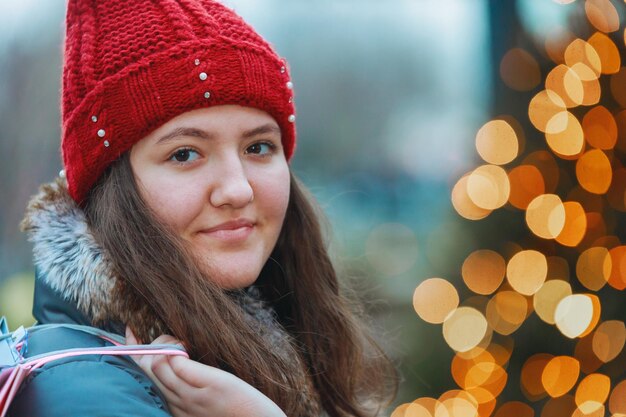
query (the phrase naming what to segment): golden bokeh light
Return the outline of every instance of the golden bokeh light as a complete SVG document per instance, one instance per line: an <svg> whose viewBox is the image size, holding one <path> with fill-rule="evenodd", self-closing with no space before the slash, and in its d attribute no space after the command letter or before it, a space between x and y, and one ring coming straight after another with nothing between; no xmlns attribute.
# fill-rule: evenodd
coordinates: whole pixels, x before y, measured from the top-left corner
<svg viewBox="0 0 626 417"><path fill-rule="evenodd" d="M599 317L599 312L596 311L593 295L588 294L573 294L562 299L557 306L555 313L555 323L557 327L566 337L571 338L579 337L589 330L592 325L595 318Z"/></svg>
<svg viewBox="0 0 626 417"><path fill-rule="evenodd" d="M618 132L617 124L611 112L605 106L596 106L587 112L583 119L582 125L586 141L591 146L600 149L606 150L613 149L617 142Z"/></svg>
<svg viewBox="0 0 626 417"><path fill-rule="evenodd" d="M587 17L592 25L599 30L606 33L617 31L620 23L619 19L619 15L612 3L608 0L585 0L585 10Z"/></svg>
<svg viewBox="0 0 626 417"><path fill-rule="evenodd" d="M599 325L593 335L592 342L592 348L593 352L598 359L605 363L609 362L616 358L622 351L626 342L626 329L624 322L616 320L610 320L604 322Z"/></svg>
<svg viewBox="0 0 626 417"><path fill-rule="evenodd" d="M469 220L479 220L488 216L492 211L477 206L470 198L468 192L468 182L469 174L462 177L455 185L452 190L451 199L453 206L459 215Z"/></svg>
<svg viewBox="0 0 626 417"><path fill-rule="evenodd" d="M505 387L508 375L504 369L500 365L496 363L492 355L488 351L478 348L472 350L480 349L482 352L471 358L466 358L461 354L457 354L453 359L451 367L451 373L456 383L462 388L472 395L478 404L487 404L494 400L502 391Z"/></svg>
<svg viewBox="0 0 626 417"><path fill-rule="evenodd" d="M545 322L551 324L555 324L555 312L557 307L561 300L570 295L572 295L572 290L570 285L568 282L558 279L546 281L533 298L533 303L535 311L540 318Z"/></svg>
<svg viewBox="0 0 626 417"><path fill-rule="evenodd" d="M421 397L423 398L419 398L412 402L412 404L417 404L424 408L429 412L432 417L434 417L437 409L441 404L440 401L434 398L428 397ZM405 416L408 417L408 414Z"/></svg>
<svg viewBox="0 0 626 417"><path fill-rule="evenodd" d="M490 164L499 165L507 164L517 157L519 149L518 139L515 131L511 125L504 120L492 120L481 127L478 132L476 138L476 147L479 154L483 160Z"/></svg>
<svg viewBox="0 0 626 417"><path fill-rule="evenodd" d="M464 397L453 397L441 401L441 406L438 407L436 412L435 417L479 417L477 407L472 401Z"/></svg>
<svg viewBox="0 0 626 417"><path fill-rule="evenodd" d="M533 250L524 250L515 254L508 262L506 274L508 282L514 290L524 295L530 296L536 293L541 287L545 281L547 276L547 259L543 253Z"/></svg>
<svg viewBox="0 0 626 417"><path fill-rule="evenodd" d="M565 120L566 122L562 130L554 133L550 132L545 133L546 141L551 150L559 157L570 159L577 157L584 149L585 142L583 129L577 118L571 113L567 112L565 115ZM560 115L556 117L561 117L561 113Z"/></svg>
<svg viewBox="0 0 626 417"><path fill-rule="evenodd" d="M576 275L580 283L588 289L596 292L606 285L610 277L612 265L611 257L608 250L604 247L592 247L582 252L578 259L576 266Z"/></svg>
<svg viewBox="0 0 626 417"><path fill-rule="evenodd" d="M498 166L494 165L482 165L474 170L468 177L467 186L467 193L474 204L482 209L493 210L503 206L508 200L510 193L510 185L508 177L505 170Z"/></svg>
<svg viewBox="0 0 626 417"><path fill-rule="evenodd" d="M459 307L443 322L443 336L448 345L454 350L458 352L466 352L477 346L483 339L487 333L488 327L487 319L476 309L469 307Z"/></svg>
<svg viewBox="0 0 626 417"><path fill-rule="evenodd" d="M621 66L621 57L617 46L607 35L601 32L597 32L589 38L588 42L597 52L600 58L602 70L600 71L604 74L612 74L618 72Z"/></svg>
<svg viewBox="0 0 626 417"><path fill-rule="evenodd" d="M540 417L567 417L571 416L577 408L573 396L569 395L565 395L557 398L551 398L544 404Z"/></svg>
<svg viewBox="0 0 626 417"><path fill-rule="evenodd" d="M466 289L461 300L453 284L437 278L424 281L414 292L415 312L428 323L442 324L443 339L454 352L450 365L451 376L460 389L447 391L437 399L425 397L396 408L391 417L535 417L626 417L626 381L620 381L626 374L626 328L618 304L619 291L626 290L626 245L621 228L626 207L626 89L626 67L622 67L622 54L626 49L626 31L617 33L626 0L580 0L578 4L561 8L568 28L555 26L510 45L499 62L500 77L507 87L498 98L510 103L512 115L494 116L476 132L475 147L483 162L458 180L452 190L452 204L462 218L479 221L493 214L485 224L487 235L480 233L464 247L470 248L460 270ZM527 46L540 41L545 35L545 52ZM512 90L523 92L520 104L511 98ZM503 238L496 229L512 226ZM527 401L516 401L518 386ZM519 107L527 109L528 120L519 111ZM576 0L552 0L566 5ZM527 228L518 223L523 213Z"/></svg>
<svg viewBox="0 0 626 417"><path fill-rule="evenodd" d="M619 414L626 414L626 381L621 381L614 387L612 392L609 398L609 411L614 415Z"/></svg>
<svg viewBox="0 0 626 417"><path fill-rule="evenodd" d="M560 178L560 174L558 166L554 157L547 151L536 151L525 157L521 165L531 165L536 167L541 173L544 181L546 193L552 193L555 191Z"/></svg>
<svg viewBox="0 0 626 417"><path fill-rule="evenodd" d="M500 63L500 75L503 81L506 85L514 90L521 91L529 91L535 88L541 81L541 73L539 65L534 57L526 51L520 48L511 48L503 57Z"/></svg>
<svg viewBox="0 0 626 417"><path fill-rule="evenodd" d="M546 90L554 92L559 95L567 108L575 107L581 105L584 99L584 88L583 83L578 74L566 65L561 64L552 69L547 75L545 84Z"/></svg>
<svg viewBox="0 0 626 417"><path fill-rule="evenodd" d="M575 385L579 377L580 371L580 366L578 360L569 356L555 356L545 366L541 375L541 382L546 392L552 397L560 397L568 393Z"/></svg>
<svg viewBox="0 0 626 417"><path fill-rule="evenodd" d="M546 391L542 383L542 375L544 370L548 363L552 360L554 356L546 353L539 353L528 358L522 367L520 379L521 387L524 394L530 401L538 401L547 395Z"/></svg>
<svg viewBox="0 0 626 417"><path fill-rule="evenodd" d="M626 107L626 67L622 67L617 73L611 75L610 80L610 90L613 97L619 104L622 108Z"/></svg>
<svg viewBox="0 0 626 417"><path fill-rule="evenodd" d="M594 194L603 194L607 192L611 184L612 176L611 162L603 151L598 149L594 149L587 152L580 157L576 164L576 176L582 188Z"/></svg>
<svg viewBox="0 0 626 417"><path fill-rule="evenodd" d="M595 412L603 406L609 396L611 384L610 378L607 376L602 374L594 373L587 376L581 380L576 390L575 397L575 401L579 409L585 414L590 414Z"/></svg>
<svg viewBox="0 0 626 417"><path fill-rule="evenodd" d="M554 239L561 233L565 225L565 208L560 198L554 194L544 194L537 197L531 201L527 208L525 218L529 229L536 235L545 239Z"/></svg>
<svg viewBox="0 0 626 417"><path fill-rule="evenodd" d="M601 60L595 49L587 42L581 39L576 39L570 43L566 49L564 55L566 65L574 69L575 69L576 64L583 64L593 71L596 79L600 76L602 67L601 64ZM589 81L590 77L578 75L583 81Z"/></svg>
<svg viewBox="0 0 626 417"><path fill-rule="evenodd" d="M596 355L593 350L593 336L587 336L579 339L575 347L574 355L579 362L583 373L588 374L595 372L604 364Z"/></svg>
<svg viewBox="0 0 626 417"><path fill-rule="evenodd" d="M626 287L626 246L621 245L611 248L609 251L611 258L611 272L608 283L612 287L618 290L624 290Z"/></svg>
<svg viewBox="0 0 626 417"><path fill-rule="evenodd" d="M465 283L469 289L475 293L483 295L489 295L496 291L504 279L506 268L506 264L502 256L496 252L489 250L477 250L468 256L464 262L462 268L462 276Z"/></svg>
<svg viewBox="0 0 626 417"><path fill-rule="evenodd" d="M562 230L556 238L556 241L565 246L572 247L576 247L582 240L585 234L587 227L587 223L586 214L581 204L574 201L564 202L563 204L565 211L565 222Z"/></svg>
<svg viewBox="0 0 626 417"><path fill-rule="evenodd" d="M407 406L404 412L403 417L434 417L432 413L425 407L419 403L413 402Z"/></svg>
<svg viewBox="0 0 626 417"><path fill-rule="evenodd" d="M582 80L584 93L583 98L582 105L589 106L597 104L599 102L601 95L601 86L596 72L589 66L581 62L580 62L573 65L571 68L578 76Z"/></svg>
<svg viewBox="0 0 626 417"><path fill-rule="evenodd" d="M524 296L514 291L500 291L494 295L487 305L486 312L487 321L492 329L496 332L503 335L510 335L520 327L529 314L528 307L528 301Z"/></svg>
<svg viewBox="0 0 626 417"><path fill-rule="evenodd" d="M511 191L509 197L509 203L515 207L520 209L525 210L531 201L538 196L546 192L544 180L542 175L538 168L532 165L521 165L514 168L508 173Z"/></svg>
<svg viewBox="0 0 626 417"><path fill-rule="evenodd" d="M534 417L534 410L528 405L524 403L517 401L512 401L504 403L500 406L494 415L494 417Z"/></svg>
<svg viewBox="0 0 626 417"><path fill-rule="evenodd" d="M404 417L405 410L407 409L410 404L406 403L400 405L395 408L390 417Z"/></svg>
<svg viewBox="0 0 626 417"><path fill-rule="evenodd" d="M459 297L455 287L446 280L439 278L431 278L424 281L415 289L413 297L413 305L416 312L421 319L429 323L438 324L443 323L446 319L459 305Z"/></svg>
<svg viewBox="0 0 626 417"><path fill-rule="evenodd" d="M534 96L530 103L528 112L530 120L535 127L539 130L546 133L557 133L563 131L567 126L567 113L565 103L561 97L556 92L549 90L542 90Z"/></svg>
<svg viewBox="0 0 626 417"><path fill-rule="evenodd" d="M487 363L496 364L495 359L490 352L480 347L477 347L463 353L460 352L456 353L451 362L451 373L454 380L458 386L464 389L471 388L484 384L489 377L489 373L482 372L478 375L469 375L471 369L477 364Z"/></svg>
<svg viewBox="0 0 626 417"><path fill-rule="evenodd" d="M605 408L603 404L599 404L591 401L586 403L572 412L571 417L605 417ZM587 413L583 410L593 410ZM619 417L618 415L613 417Z"/></svg>

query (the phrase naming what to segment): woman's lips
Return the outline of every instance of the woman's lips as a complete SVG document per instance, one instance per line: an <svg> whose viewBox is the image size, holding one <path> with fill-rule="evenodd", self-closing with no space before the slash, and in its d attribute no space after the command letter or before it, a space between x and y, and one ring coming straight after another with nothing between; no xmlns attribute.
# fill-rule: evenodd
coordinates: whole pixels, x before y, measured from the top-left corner
<svg viewBox="0 0 626 417"><path fill-rule="evenodd" d="M229 221L208 229L202 230L199 233L215 239L231 242L243 241L251 234L254 229L255 225L254 223L246 219L240 219L233 221Z"/></svg>

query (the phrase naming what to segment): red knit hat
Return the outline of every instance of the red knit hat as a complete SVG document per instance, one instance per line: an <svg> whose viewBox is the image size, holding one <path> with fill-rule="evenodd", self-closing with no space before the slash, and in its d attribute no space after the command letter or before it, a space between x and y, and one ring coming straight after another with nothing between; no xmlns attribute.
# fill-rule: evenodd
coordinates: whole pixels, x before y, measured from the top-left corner
<svg viewBox="0 0 626 417"><path fill-rule="evenodd" d="M286 64L258 34L230 9L212 0L68 0L62 97L62 151L69 191L74 200L81 204L90 189L111 163L149 133L175 116L194 109L225 104L236 104L264 110L276 120L281 129L285 156L289 160L295 148L295 114L292 85Z"/></svg>

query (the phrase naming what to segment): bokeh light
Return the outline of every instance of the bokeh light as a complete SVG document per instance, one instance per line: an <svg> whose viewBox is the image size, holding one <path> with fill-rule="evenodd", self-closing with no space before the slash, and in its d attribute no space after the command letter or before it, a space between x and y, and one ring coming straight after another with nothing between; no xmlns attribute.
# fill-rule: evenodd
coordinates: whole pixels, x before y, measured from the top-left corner
<svg viewBox="0 0 626 417"><path fill-rule="evenodd" d="M614 117L606 107L599 105L589 110L584 117L582 123L585 139L590 146L600 149L607 150L613 149L617 141L618 131L617 124Z"/></svg>
<svg viewBox="0 0 626 417"><path fill-rule="evenodd" d="M503 206L508 200L510 192L510 184L506 171L500 167L495 165L484 165L477 168L469 175L467 183L467 193L472 202L477 206L486 210L493 210Z"/></svg>
<svg viewBox="0 0 626 417"><path fill-rule="evenodd" d="M563 203L563 205L565 212L565 220L563 228L556 238L557 242L564 246L573 247L577 246L582 240L585 234L587 227L587 223L586 214L581 204L575 201L570 201Z"/></svg>
<svg viewBox="0 0 626 417"><path fill-rule="evenodd" d="M575 69L578 64L582 64L592 71L593 75L583 75L579 73L580 78L584 81L589 81L593 79L597 79L601 73L602 65L600 57L595 49L587 42L581 39L574 39L568 46L565 51L564 56L566 65Z"/></svg>
<svg viewBox="0 0 626 417"><path fill-rule="evenodd" d="M521 91L529 91L535 88L541 81L541 73L539 65L534 57L529 53L523 49L519 48L511 48L503 57L500 63L500 74L503 81L506 85L514 90Z"/></svg>
<svg viewBox="0 0 626 417"><path fill-rule="evenodd" d="M488 216L493 211L487 209L481 208L472 201L468 193L468 182L469 174L462 177L455 185L452 191L451 200L454 208L459 215L469 220L479 220Z"/></svg>
<svg viewBox="0 0 626 417"><path fill-rule="evenodd" d="M469 255L464 262L462 266L462 273L463 279L468 288L477 294L488 295L496 291L504 279L506 271L506 265L502 256L496 252L489 250L478 250Z"/></svg>
<svg viewBox="0 0 626 417"><path fill-rule="evenodd" d="M579 409L585 414L590 414L596 412L602 408L607 399L610 392L611 383L609 377L605 375L596 373L588 375L580 382L576 390L575 397L575 401Z"/></svg>
<svg viewBox="0 0 626 417"><path fill-rule="evenodd" d="M608 281L611 273L612 264L611 257L608 250L604 247L592 247L583 252L578 258L576 266L576 275L580 283L588 289L592 291L597 291L604 287Z"/></svg>
<svg viewBox="0 0 626 417"><path fill-rule="evenodd" d="M483 315L475 309L470 307L459 307L447 318L443 324L443 335L445 340L452 349L459 352L466 352L477 346L487 333L488 327L487 321Z"/></svg>
<svg viewBox="0 0 626 417"><path fill-rule="evenodd" d="M565 225L565 208L559 196L555 194L544 194L537 197L531 201L527 208L526 215L526 222L531 231L536 235L545 239L555 239L562 231Z"/></svg>
<svg viewBox="0 0 626 417"><path fill-rule="evenodd" d="M614 387L609 399L609 410L613 415L620 414L626 414L626 381L622 381Z"/></svg>
<svg viewBox="0 0 626 417"><path fill-rule="evenodd" d="M598 149L594 149L586 153L579 158L576 164L576 176L580 184L583 188L591 193L598 194L603 194L607 192L611 183L612 177L612 170L610 161L603 151Z"/></svg>
<svg viewBox="0 0 626 417"><path fill-rule="evenodd" d="M515 290L521 294L529 296L535 294L541 287L545 281L547 276L547 268L548 266L546 257L540 252L533 250L524 250L517 253L508 261L506 274L508 282Z"/></svg>
<svg viewBox="0 0 626 417"><path fill-rule="evenodd" d="M549 362L553 359L553 355L545 353L539 353L529 357L524 364L521 371L520 382L523 393L529 400L534 401L540 400L547 395L547 393L542 382L542 376L545 368Z"/></svg>
<svg viewBox="0 0 626 417"><path fill-rule="evenodd" d="M558 304L566 297L573 294L571 286L568 282L558 279L546 281L533 297L533 303L536 314L545 322L549 324L555 324L555 314Z"/></svg>
<svg viewBox="0 0 626 417"><path fill-rule="evenodd" d="M595 296L587 294L573 294L562 299L557 306L555 313L555 322L557 327L566 337L573 338L580 337L592 327L595 319L596 323L599 316L598 306L594 301Z"/></svg>
<svg viewBox="0 0 626 417"><path fill-rule="evenodd" d="M585 0L585 11L590 22L594 26L599 30L603 32L613 32L619 30L619 16L617 11L613 5L609 0Z"/></svg>
<svg viewBox="0 0 626 417"><path fill-rule="evenodd" d="M521 165L514 168L508 173L511 191L509 197L509 203L519 209L525 210L533 199L540 195L545 193L545 183L541 172L536 166L530 165Z"/></svg>
<svg viewBox="0 0 626 417"><path fill-rule="evenodd" d="M476 138L476 147L479 154L487 163L491 164L500 165L507 164L517 157L519 146L518 139L515 131L511 125L503 120L492 120L479 129Z"/></svg>
<svg viewBox="0 0 626 417"><path fill-rule="evenodd" d="M599 325L594 333L592 340L592 346L593 352L599 360L606 363L611 361L617 357L622 351L626 342L626 329L624 322L616 320L610 320L604 322Z"/></svg>
<svg viewBox="0 0 626 417"><path fill-rule="evenodd" d="M580 366L578 360L569 356L557 356L550 359L543 369L541 376L541 382L546 392L552 397L561 397L570 391L576 383L580 374Z"/></svg>
<svg viewBox="0 0 626 417"><path fill-rule="evenodd" d="M454 286L446 280L439 278L431 278L424 281L415 289L413 297L413 305L416 312L423 321L435 324L442 324L446 319L459 305L459 296Z"/></svg>
<svg viewBox="0 0 626 417"><path fill-rule="evenodd" d="M618 72L621 66L621 59L617 45L605 34L600 32L596 32L589 38L588 42L594 49L597 52L601 62L601 70L602 74L612 74Z"/></svg>
<svg viewBox="0 0 626 417"><path fill-rule="evenodd" d="M549 122L549 126L555 127L546 132L546 141L551 150L558 156L565 159L572 159L581 153L584 149L584 133L581 125L577 118L571 112L560 113ZM556 126L559 126L558 130Z"/></svg>
<svg viewBox="0 0 626 417"><path fill-rule="evenodd" d="M567 125L567 114L565 102L556 92L549 90L543 90L534 96L529 105L529 116L530 120L537 129L546 133L558 133L564 131Z"/></svg>
<svg viewBox="0 0 626 417"><path fill-rule="evenodd" d="M504 335L510 335L520 327L528 315L528 301L524 296L514 291L500 291L492 297L487 305L486 312L487 321L492 329L498 333Z"/></svg>
<svg viewBox="0 0 626 417"><path fill-rule="evenodd" d="M546 50L538 50L523 42L505 49L499 64L499 73L508 93L524 99L508 110L513 116L494 116L476 132L476 151L484 163L458 179L452 191L452 203L459 214L468 220L483 220L491 230L511 228L510 234L491 246L468 250L459 275L470 292L443 322L443 337L455 353L450 366L452 378L461 390L450 390L440 397L440 417L454 417L456 412L483 417L586 417L626 417L626 326L617 308L619 292L626 289L626 245L622 238L626 207L626 67L622 67L626 30L620 30L620 21L626 14L622 0L553 0L561 6L567 27L556 25L533 34L532 42ZM453 399L465 405L454 411ZM546 351L541 352L542 337L546 337ZM524 397L516 398L516 383ZM520 108L527 112L528 121L520 113ZM520 339L525 345L516 353Z"/></svg>

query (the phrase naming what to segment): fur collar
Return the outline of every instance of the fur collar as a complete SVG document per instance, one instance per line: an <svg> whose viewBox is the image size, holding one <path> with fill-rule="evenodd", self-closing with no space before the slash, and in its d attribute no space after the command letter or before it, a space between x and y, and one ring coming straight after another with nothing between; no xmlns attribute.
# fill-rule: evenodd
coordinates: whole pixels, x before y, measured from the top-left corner
<svg viewBox="0 0 626 417"><path fill-rule="evenodd" d="M117 280L111 273L112 269L95 240L87 225L84 213L69 195L63 179L57 179L55 182L43 185L38 194L31 199L21 226L33 244L34 263L45 283L66 299L76 303L78 310L94 321L100 321L111 319L112 294Z"/></svg>

